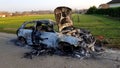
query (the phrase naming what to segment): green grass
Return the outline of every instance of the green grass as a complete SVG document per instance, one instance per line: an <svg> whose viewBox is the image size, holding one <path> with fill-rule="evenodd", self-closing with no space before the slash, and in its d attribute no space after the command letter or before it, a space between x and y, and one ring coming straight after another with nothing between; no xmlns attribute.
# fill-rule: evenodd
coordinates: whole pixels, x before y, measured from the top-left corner
<svg viewBox="0 0 120 68"><path fill-rule="evenodd" d="M119 35L120 31L120 20L118 20L106 17L107 16L93 15L82 15L78 14L80 15L73 14L72 17L72 19L74 23L75 27L80 28L84 28L90 30L91 32L94 36L98 36L100 35L105 37L108 41L108 42L116 47L120 47L120 33ZM52 14L43 14L45 15L31 16L22 16L12 17L0 18L0 31L3 32L15 33L16 29L18 29L24 21L36 20L41 19L50 19L55 20L54 15ZM78 19L79 17L79 21Z"/></svg>
<svg viewBox="0 0 120 68"><path fill-rule="evenodd" d="M15 33L16 29L17 29L21 26L23 22L28 21L42 19L53 19L54 21L54 15L52 14L42 14L44 15L30 16L20 16L12 17L0 18L0 31L2 32Z"/></svg>
<svg viewBox="0 0 120 68"><path fill-rule="evenodd" d="M120 37L120 33L119 35L120 31L120 21L118 20L110 19L106 17L102 16L92 15L79 15L80 17L80 22L77 22L76 18L73 19L74 22L76 22L74 25L79 28L80 27L85 28L91 30L94 35L102 35L108 38L116 38Z"/></svg>

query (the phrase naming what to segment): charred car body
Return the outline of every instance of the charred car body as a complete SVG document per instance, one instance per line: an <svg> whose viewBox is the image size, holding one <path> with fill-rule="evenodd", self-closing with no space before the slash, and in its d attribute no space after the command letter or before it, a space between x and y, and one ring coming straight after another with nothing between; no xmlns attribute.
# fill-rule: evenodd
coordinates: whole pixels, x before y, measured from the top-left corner
<svg viewBox="0 0 120 68"><path fill-rule="evenodd" d="M40 29L45 29L46 32L54 32L54 30L53 25L54 25L52 21L48 20L34 20L36 21L31 21L23 23L21 27L17 30L17 35L20 42L24 44L33 45L35 40L34 41L34 37L35 31L36 33L39 27L40 26L44 26Z"/></svg>
<svg viewBox="0 0 120 68"><path fill-rule="evenodd" d="M39 55L48 53L57 54L62 54L69 55L80 58L84 56L85 57L89 56L97 50L96 45L97 45L95 39L90 32L90 31L83 29L79 28L79 29L74 27L72 22L71 17L72 10L70 8L66 7L57 7L54 11L57 25L58 25L59 32L55 32L54 29L54 22L50 20L38 20L34 21L26 22L18 29L17 34L19 41L24 44L27 44L32 47L33 50L31 52L27 53L26 52L24 57L28 57L32 58L33 55Z"/></svg>

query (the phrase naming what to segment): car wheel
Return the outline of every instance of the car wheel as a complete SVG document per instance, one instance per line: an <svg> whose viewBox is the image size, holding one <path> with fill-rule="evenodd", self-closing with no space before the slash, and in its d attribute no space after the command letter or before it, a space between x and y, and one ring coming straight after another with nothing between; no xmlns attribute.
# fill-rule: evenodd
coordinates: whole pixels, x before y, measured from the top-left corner
<svg viewBox="0 0 120 68"><path fill-rule="evenodd" d="M73 51L74 46L73 46L70 44L66 42L59 42L59 48L62 52L67 53L72 53Z"/></svg>
<svg viewBox="0 0 120 68"><path fill-rule="evenodd" d="M19 46L25 46L27 43L25 38L23 37L18 37Z"/></svg>

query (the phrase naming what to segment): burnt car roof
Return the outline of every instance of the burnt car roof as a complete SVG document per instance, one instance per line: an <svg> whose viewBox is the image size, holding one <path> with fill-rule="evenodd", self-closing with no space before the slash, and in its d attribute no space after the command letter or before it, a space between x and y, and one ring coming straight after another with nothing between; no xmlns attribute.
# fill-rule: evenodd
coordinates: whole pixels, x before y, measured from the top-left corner
<svg viewBox="0 0 120 68"><path fill-rule="evenodd" d="M27 21L23 23L33 23L34 22L38 24L43 24L50 25L48 24L54 25L54 22L51 20L35 20L31 21Z"/></svg>
<svg viewBox="0 0 120 68"><path fill-rule="evenodd" d="M54 23L50 20L36 20L35 23L36 21L37 25L45 24L46 25L54 25Z"/></svg>
<svg viewBox="0 0 120 68"><path fill-rule="evenodd" d="M31 23L36 23L36 26L40 26L41 24L45 24L47 27L47 25L52 27L52 29L55 24L55 22L51 20L47 19L49 20L45 19L47 20L38 20L28 21L24 22L20 28L23 28L26 24Z"/></svg>

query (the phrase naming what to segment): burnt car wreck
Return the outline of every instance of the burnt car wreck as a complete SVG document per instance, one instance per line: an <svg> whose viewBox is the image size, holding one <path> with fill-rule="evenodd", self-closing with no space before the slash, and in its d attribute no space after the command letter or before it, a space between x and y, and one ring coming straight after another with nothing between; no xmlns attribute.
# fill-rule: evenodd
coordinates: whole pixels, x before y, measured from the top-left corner
<svg viewBox="0 0 120 68"><path fill-rule="evenodd" d="M25 53L24 57L32 59L33 56L48 55L48 54L51 55L55 54L58 55L63 55L75 57L80 58L89 57L94 55L94 53L97 53L102 51L102 46L104 45L98 44L97 45L96 40L88 30L80 28L75 28L72 21L71 17L72 11L70 8L66 7L57 7L54 11L56 22L56 23L58 27L58 31L60 32L56 32L54 29L54 22L50 20L37 20L23 23L23 24L17 31L17 33L18 39L22 46L26 46L26 45L30 46L32 51L27 53Z"/></svg>

